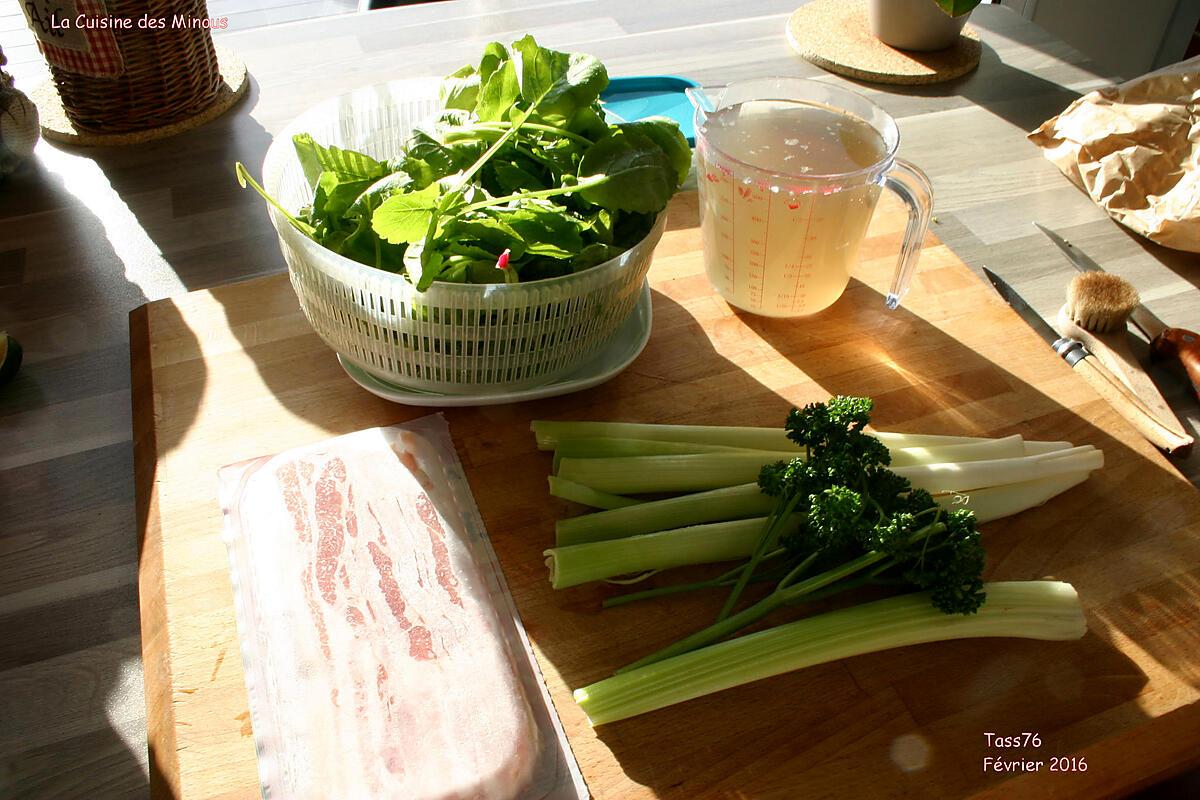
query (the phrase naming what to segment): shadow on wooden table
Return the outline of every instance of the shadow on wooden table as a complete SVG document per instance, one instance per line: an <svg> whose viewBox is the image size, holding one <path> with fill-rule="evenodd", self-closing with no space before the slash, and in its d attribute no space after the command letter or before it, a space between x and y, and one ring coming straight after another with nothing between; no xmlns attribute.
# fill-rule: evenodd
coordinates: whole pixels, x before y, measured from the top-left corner
<svg viewBox="0 0 1200 800"><path fill-rule="evenodd" d="M1003 119L1024 131L1032 130L1067 107L1080 93L1004 63L990 45L983 42L979 68L963 77L941 83L921 85L889 85L882 87L878 84L846 78L866 89L914 97L946 97L959 96Z"/></svg>
<svg viewBox="0 0 1200 800"><path fill-rule="evenodd" d="M0 215L13 238L0 251L0 324L20 334L27 349L24 367L0 393L0 430L13 449L3 451L13 462L0 479L0 594L6 602L0 610L0 756L0 797L43 798L143 795L148 785L136 749L136 714L125 706L137 683L138 633L136 586L125 577L136 556L128 441L119 440L129 417L122 394L127 390L128 350L121 341L127 308L146 300L141 288L128 278L122 257L107 239L105 225L65 182L62 159L47 167L39 157L8 178L0 194ZM43 220L69 220L60 226Z"/></svg>
<svg viewBox="0 0 1200 800"><path fill-rule="evenodd" d="M192 291L279 269L283 265L275 237L258 196L240 189L234 176L233 163L241 159L256 170L272 138L250 114L259 93L254 82L247 96L228 113L201 127L169 138L128 147L62 148L94 160L180 284ZM141 469L134 477L139 499L137 526L143 611L161 608L163 568L145 563L148 554L161 560L161 547L146 540L158 536L157 520L151 519L156 455L170 453L193 425L208 376L200 352L205 330L192 330L170 303L157 306L154 358L178 364L179 379L196 384L197 391L178 395L191 403L173 402L169 407L155 408L151 371L152 357L146 308L138 304L159 298L139 294L138 301L130 304L130 341L133 354L134 446ZM147 680L146 718L150 736L150 785L154 797L172 797L178 769L176 749L187 745L176 741L170 681L160 677ZM152 676L171 673L166 630L142 637L143 669ZM168 276L151 272L144 263L136 265L153 280L169 284ZM96 241L124 233L102 230ZM157 254L138 252L137 257L151 261ZM188 153L188 161L180 162L180 152Z"/></svg>

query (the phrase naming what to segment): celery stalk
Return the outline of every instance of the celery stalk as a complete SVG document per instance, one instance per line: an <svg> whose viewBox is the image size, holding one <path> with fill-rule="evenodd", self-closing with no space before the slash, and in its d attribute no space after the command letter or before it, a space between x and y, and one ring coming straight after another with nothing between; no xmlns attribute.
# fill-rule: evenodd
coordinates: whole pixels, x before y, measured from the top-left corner
<svg viewBox="0 0 1200 800"><path fill-rule="evenodd" d="M558 521L556 525L556 545L563 546L620 538L692 525L765 515L774 508L775 500L761 493L755 482L661 500L645 502L629 507L597 512Z"/></svg>
<svg viewBox="0 0 1200 800"><path fill-rule="evenodd" d="M1103 466L1103 452L1088 446L1018 458L959 463L931 464L893 468L893 472L909 479L913 486L937 494L953 492L968 492L972 490L1041 479L1064 474L1095 470Z"/></svg>
<svg viewBox="0 0 1200 800"><path fill-rule="evenodd" d="M703 454L600 458L563 458L559 466L559 476L600 490L619 494L630 493L684 492L714 489L756 481L763 465L786 458L773 459L757 452L724 452Z"/></svg>
<svg viewBox="0 0 1200 800"><path fill-rule="evenodd" d="M616 576L696 564L726 561L749 556L758 541L767 518L754 518L698 525L618 539L551 548L544 551L553 589L559 589ZM798 526L798 520L791 520L788 525Z"/></svg>
<svg viewBox="0 0 1200 800"><path fill-rule="evenodd" d="M958 444L890 449L891 467L910 466L920 464L973 461L1021 457L1026 454L1023 441L1018 434L1009 437Z"/></svg>
<svg viewBox="0 0 1200 800"><path fill-rule="evenodd" d="M536 420L530 424L541 450L555 450L559 441L575 438L612 437L631 439L645 439L720 445L749 449L775 450L795 453L799 448L787 438L783 428L678 425L592 421L560 421ZM891 449L898 448L943 446L988 441L988 437L977 437L879 432L872 433Z"/></svg>
<svg viewBox="0 0 1200 800"><path fill-rule="evenodd" d="M1038 479L974 490L964 493L951 493L934 496L935 501L948 510L965 508L973 512L979 524L1013 515L1042 504L1084 481L1090 476L1089 470L1059 474Z"/></svg>
<svg viewBox="0 0 1200 800"><path fill-rule="evenodd" d="M642 501L635 499L599 491L587 486L555 476L548 476L549 491L552 496L600 509L614 509L639 505Z"/></svg>
<svg viewBox="0 0 1200 800"><path fill-rule="evenodd" d="M555 449L553 468L557 472L563 458L587 458L698 454L707 453L744 453L753 452L762 454L764 462L776 461L796 454L754 450L718 445L637 439L594 437L590 438L566 439L559 441Z"/></svg>
<svg viewBox="0 0 1200 800"><path fill-rule="evenodd" d="M709 444L749 449L775 450L796 453L801 449L787 438L782 428L767 428L679 425L607 422L553 421L535 420L531 425L540 449L547 450L556 448L560 440L576 438L610 437Z"/></svg>
<svg viewBox="0 0 1200 800"><path fill-rule="evenodd" d="M1052 640L1079 640L1086 632L1086 623L1076 592L1070 584L1054 581L986 583L987 600L975 615L947 615L932 607L927 593L909 594L822 614L722 642L610 677L574 691L574 698L593 726L620 720L761 679L855 655L935 641L982 637L1013 637Z"/></svg>

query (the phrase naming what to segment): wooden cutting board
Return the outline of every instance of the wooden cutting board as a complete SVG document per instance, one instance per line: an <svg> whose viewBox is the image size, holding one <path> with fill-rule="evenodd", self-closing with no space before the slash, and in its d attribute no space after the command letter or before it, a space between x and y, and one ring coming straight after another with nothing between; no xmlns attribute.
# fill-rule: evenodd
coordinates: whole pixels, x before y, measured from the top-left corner
<svg viewBox="0 0 1200 800"><path fill-rule="evenodd" d="M677 197L651 272L655 331L645 351L626 372L599 388L552 400L446 412L461 458L583 773L596 798L950 797L980 792L1008 796L1102 796L1127 791L1195 764L1200 754L1200 494L1122 421L945 247L931 236L905 307L892 313L882 303L904 221L902 209L884 204L863 247L860 277L833 308L806 320L770 320L736 313L712 292L703 273L695 194ZM818 666L593 730L569 693L710 619L721 598L698 596L600 611L603 586L551 592L541 552L552 540L553 519L581 510L546 494L550 455L537 452L527 426L534 417L779 426L791 405L827 399L833 393L872 395L878 428L928 433L1023 436L1094 444L1105 451L1107 468L1049 506L984 527L990 579L1065 579L1075 584L1087 609L1089 632L1081 642L981 640L925 645ZM222 465L362 428L394 423L430 412L383 402L353 384L305 323L285 274L147 304L131 318L136 464L142 545L140 584L152 781L156 797L221 798L258 796L256 765L216 492L216 471ZM1042 762L1038 772L1014 776L984 769L986 757ZM1008 750L988 745L988 735L1037 734L1042 745Z"/></svg>

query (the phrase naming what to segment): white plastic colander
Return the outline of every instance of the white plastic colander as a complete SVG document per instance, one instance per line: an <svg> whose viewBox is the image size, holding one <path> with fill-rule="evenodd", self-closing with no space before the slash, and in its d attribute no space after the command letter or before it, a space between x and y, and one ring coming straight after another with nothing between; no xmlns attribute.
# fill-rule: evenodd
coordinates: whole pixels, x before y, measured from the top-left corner
<svg viewBox="0 0 1200 800"><path fill-rule="evenodd" d="M607 343L636 305L654 249L665 227L666 213L661 214L644 240L619 257L576 274L522 284L504 285L435 284L422 294L404 277L363 265L324 248L295 229L277 209L269 209L302 310L319 336L344 359L384 380L410 389L455 394L517 390L547 383L564 374ZM306 111L277 136L267 152L263 167L263 187L286 208L293 211L311 203L313 190L306 179L292 142L293 134L308 132L316 142L361 151L381 160L396 158L412 127L429 117L438 108L436 80L409 80L366 87L330 99Z"/></svg>

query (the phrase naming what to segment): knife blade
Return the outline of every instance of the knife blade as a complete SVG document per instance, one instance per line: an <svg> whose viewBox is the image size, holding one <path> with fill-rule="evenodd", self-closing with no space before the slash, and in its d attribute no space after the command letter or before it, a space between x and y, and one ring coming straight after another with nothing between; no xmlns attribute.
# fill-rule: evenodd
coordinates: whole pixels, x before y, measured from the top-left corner
<svg viewBox="0 0 1200 800"><path fill-rule="evenodd" d="M984 266L983 272L1001 297L1031 329L1038 333L1071 368L1089 382L1099 395L1103 398L1145 438L1169 454L1185 456L1190 453L1193 442L1191 437L1181 435L1163 425L1148 407L1090 353L1079 340L1060 336L1006 281Z"/></svg>
<svg viewBox="0 0 1200 800"><path fill-rule="evenodd" d="M1082 272L1093 271L1105 271L1100 265L1068 241L1053 231L1036 222L1032 223L1055 244L1076 269ZM1148 338L1153 339L1169 327L1159 318L1146 308L1143 304L1139 303L1130 315L1130 319Z"/></svg>
<svg viewBox="0 0 1200 800"><path fill-rule="evenodd" d="M1080 360L1091 354L1080 341L1060 336L1009 284L985 266L983 272L1004 301L1019 315L1025 323L1037 333L1072 367Z"/></svg>
<svg viewBox="0 0 1200 800"><path fill-rule="evenodd" d="M1169 327L1140 302L1130 315L1130 319L1150 340L1151 361L1172 360L1178 362L1186 373L1194 393L1200 398L1200 334L1186 329ZM1105 271L1099 264L1062 237L1035 221L1035 226L1047 236L1079 271Z"/></svg>

